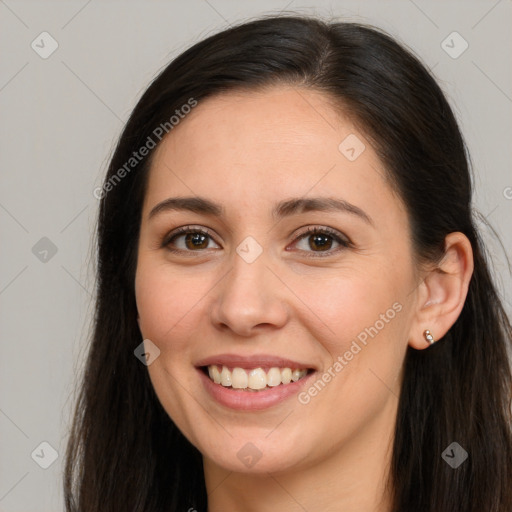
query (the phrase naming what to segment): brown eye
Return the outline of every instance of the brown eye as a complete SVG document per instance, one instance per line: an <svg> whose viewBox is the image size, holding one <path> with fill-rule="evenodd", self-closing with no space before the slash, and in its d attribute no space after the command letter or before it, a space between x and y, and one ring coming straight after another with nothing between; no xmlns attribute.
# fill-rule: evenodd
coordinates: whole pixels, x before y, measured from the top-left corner
<svg viewBox="0 0 512 512"><path fill-rule="evenodd" d="M297 247L302 251L312 253L314 254L307 255L313 257L320 256L324 256L324 254L315 255L314 253L326 253L325 256L328 256L338 252L350 246L350 242L337 232L328 228L324 228L312 227L298 236L296 245L298 246L302 243L303 247ZM338 244L338 247L336 247L332 250L334 244Z"/></svg>
<svg viewBox="0 0 512 512"><path fill-rule="evenodd" d="M191 250L196 249L203 249L207 248L208 244L208 236L201 233L188 233L184 235L184 242L186 247Z"/></svg>
<svg viewBox="0 0 512 512"><path fill-rule="evenodd" d="M184 227L177 230L168 235L163 242L161 246L165 247L174 252L198 252L209 248L209 243L213 240L210 234L203 229L197 228Z"/></svg>
<svg viewBox="0 0 512 512"><path fill-rule="evenodd" d="M321 251L328 250L332 247L333 241L332 237L330 235L320 234L316 234L308 236L309 242L309 247L312 249L317 249Z"/></svg>

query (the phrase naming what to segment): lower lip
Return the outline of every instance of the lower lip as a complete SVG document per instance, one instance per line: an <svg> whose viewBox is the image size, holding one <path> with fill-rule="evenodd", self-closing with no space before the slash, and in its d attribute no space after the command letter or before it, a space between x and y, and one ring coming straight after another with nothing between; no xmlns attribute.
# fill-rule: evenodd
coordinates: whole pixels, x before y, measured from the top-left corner
<svg viewBox="0 0 512 512"><path fill-rule="evenodd" d="M201 369L197 369L204 386L209 394L220 404L232 409L250 411L261 410L266 409L284 401L292 396L297 395L300 390L310 379L316 372L312 372L296 382L292 382L288 384L281 384L275 387L265 390L255 392L235 390L230 387L225 387L212 381Z"/></svg>

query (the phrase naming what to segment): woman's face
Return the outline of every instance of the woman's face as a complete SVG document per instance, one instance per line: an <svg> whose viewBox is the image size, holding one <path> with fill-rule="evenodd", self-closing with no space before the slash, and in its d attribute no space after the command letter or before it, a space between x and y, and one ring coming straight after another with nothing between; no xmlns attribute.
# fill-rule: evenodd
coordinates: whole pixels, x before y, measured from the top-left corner
<svg viewBox="0 0 512 512"><path fill-rule="evenodd" d="M406 211L384 178L384 169L366 137L338 113L320 92L281 86L261 92L228 93L201 101L164 139L155 154L143 207L136 276L136 295L140 329L150 354L149 375L159 400L176 425L209 461L231 471L254 472L283 471L310 466L374 438L376 445L395 420L402 365L414 315L416 277ZM179 204L169 199L197 198Z"/></svg>

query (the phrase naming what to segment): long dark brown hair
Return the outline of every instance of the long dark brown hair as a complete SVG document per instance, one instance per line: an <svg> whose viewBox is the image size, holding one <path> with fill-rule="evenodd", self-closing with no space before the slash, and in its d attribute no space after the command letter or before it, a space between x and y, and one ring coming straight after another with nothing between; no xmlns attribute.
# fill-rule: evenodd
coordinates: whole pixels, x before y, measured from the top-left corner
<svg viewBox="0 0 512 512"><path fill-rule="evenodd" d="M130 116L111 159L102 194L97 229L97 297L92 337L67 449L64 484L66 512L131 511L150 512L208 510L201 455L178 430L156 397L145 366L133 355L142 338L137 323L134 283L141 212L152 151L120 179L113 181L132 156L173 113L193 98L198 102L219 92L283 84L314 89L336 99L357 122L384 163L390 182L406 205L412 229L414 249L418 261L438 261L443 253L445 235L459 230L471 240L475 267L462 313L444 338L427 350L407 349L396 424L389 484L393 494L394 512L510 512L512 508L512 375L507 350L511 348L511 326L491 277L472 209L472 182L467 151L453 112L436 81L414 55L381 30L360 24L327 21L296 15L265 17L227 29L192 46L169 64L148 87ZM454 440L468 452L469 458L455 470L440 455Z"/></svg>

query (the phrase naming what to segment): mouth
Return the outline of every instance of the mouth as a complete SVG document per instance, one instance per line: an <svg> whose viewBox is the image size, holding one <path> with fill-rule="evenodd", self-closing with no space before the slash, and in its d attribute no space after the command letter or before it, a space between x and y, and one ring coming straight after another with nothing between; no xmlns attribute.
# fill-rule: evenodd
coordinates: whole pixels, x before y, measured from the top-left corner
<svg viewBox="0 0 512 512"><path fill-rule="evenodd" d="M276 388L281 388L295 382L297 382L314 372L314 368L272 367L259 366L252 368L231 367L223 365L211 364L210 365L198 367L212 382L235 391L244 392L261 392Z"/></svg>
<svg viewBox="0 0 512 512"><path fill-rule="evenodd" d="M213 401L222 406L233 410L244 411L261 411L289 401L313 380L318 368L302 361L294 360L271 354L257 354L247 355L227 353L210 356L196 362L195 366L206 393Z"/></svg>

